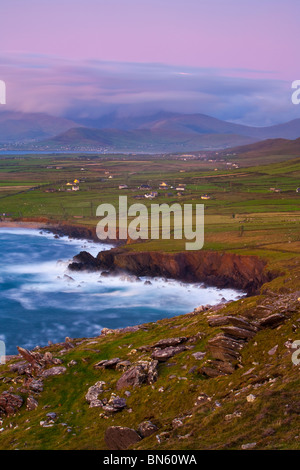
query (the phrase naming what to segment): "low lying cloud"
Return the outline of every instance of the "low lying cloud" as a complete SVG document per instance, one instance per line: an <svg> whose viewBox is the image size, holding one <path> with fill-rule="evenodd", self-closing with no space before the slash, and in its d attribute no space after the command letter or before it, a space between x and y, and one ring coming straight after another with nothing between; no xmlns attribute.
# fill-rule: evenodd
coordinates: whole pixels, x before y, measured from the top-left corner
<svg viewBox="0 0 300 470"><path fill-rule="evenodd" d="M272 74L265 72L242 70L210 69L169 66L163 64L106 62L94 60L77 62L48 56L17 54L0 54L1 67L0 78L6 82L7 90L7 104L5 109L26 112L41 112L73 119L97 118L116 111L120 116L152 114L158 111L165 111L185 113L201 113L227 120L250 125L268 125L283 122L300 117L300 109L291 103L291 83L273 78Z"/></svg>

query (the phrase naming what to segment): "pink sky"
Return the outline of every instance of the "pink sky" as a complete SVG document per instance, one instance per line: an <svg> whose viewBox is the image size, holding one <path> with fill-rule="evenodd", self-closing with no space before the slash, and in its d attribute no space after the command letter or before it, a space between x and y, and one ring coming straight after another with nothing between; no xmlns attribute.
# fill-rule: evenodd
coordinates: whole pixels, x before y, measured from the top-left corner
<svg viewBox="0 0 300 470"><path fill-rule="evenodd" d="M228 68L241 68L276 72L277 77L293 80L297 77L299 66L297 58L298 49L300 1L295 0L125 0L11 0L1 5L1 19L0 42L2 51L21 52L52 55L75 59L93 59L132 62L156 62L188 66Z"/></svg>
<svg viewBox="0 0 300 470"><path fill-rule="evenodd" d="M290 95L291 82L300 78L298 58L300 0L10 0L0 5L1 22L0 35L0 79L7 81L8 99L7 108L29 111L42 111L62 115L77 113L95 114L115 110L120 105L123 110L130 105L158 109L160 102L165 110L188 112L202 112L226 119L247 123L268 124L298 117L300 110L291 104Z"/></svg>

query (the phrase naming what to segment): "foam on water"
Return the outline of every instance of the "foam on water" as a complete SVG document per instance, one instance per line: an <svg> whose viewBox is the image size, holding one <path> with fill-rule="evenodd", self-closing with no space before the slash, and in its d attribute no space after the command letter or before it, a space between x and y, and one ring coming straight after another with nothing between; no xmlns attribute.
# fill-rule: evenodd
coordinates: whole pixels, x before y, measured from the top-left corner
<svg viewBox="0 0 300 470"><path fill-rule="evenodd" d="M0 229L1 259L0 259L0 338L6 341L7 354L15 354L17 344L27 348L32 348L37 345L46 345L48 341L57 342L64 340L65 336L76 337L86 337L98 335L103 327L116 328L148 322L192 311L194 307L204 304L217 304L223 299L234 300L243 294L231 289L219 289L198 284L185 284L174 280L152 279L144 277L137 280L134 276L104 277L100 273L68 272L68 264L79 251L85 250L94 255L110 246L79 240L71 240L66 237L57 239L51 234L30 229ZM151 283L145 283L149 279Z"/></svg>

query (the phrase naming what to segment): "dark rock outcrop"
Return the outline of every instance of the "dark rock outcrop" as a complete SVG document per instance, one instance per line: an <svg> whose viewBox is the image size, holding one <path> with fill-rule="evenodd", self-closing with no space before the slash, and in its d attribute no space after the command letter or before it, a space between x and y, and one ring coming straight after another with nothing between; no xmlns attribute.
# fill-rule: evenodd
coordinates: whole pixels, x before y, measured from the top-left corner
<svg viewBox="0 0 300 470"><path fill-rule="evenodd" d="M141 437L134 429L126 427L116 426L111 426L106 429L105 435L105 440L107 447L111 450L124 450L141 440Z"/></svg>
<svg viewBox="0 0 300 470"><path fill-rule="evenodd" d="M115 369L117 365L121 360L118 358L113 358L109 360L102 360L94 365L94 368L97 369Z"/></svg>
<svg viewBox="0 0 300 470"><path fill-rule="evenodd" d="M43 371L41 374L42 377L44 378L52 376L60 375L66 372L66 367L62 366L58 367L54 367L47 369L43 370Z"/></svg>
<svg viewBox="0 0 300 470"><path fill-rule="evenodd" d="M154 360L156 360L160 362L164 362L176 355L186 350L187 349L185 346L181 345L179 346L172 347L172 346L161 349L155 349L151 356Z"/></svg>
<svg viewBox="0 0 300 470"><path fill-rule="evenodd" d="M148 384L153 384L157 379L157 371L158 361L155 360L150 362L146 361L141 361L126 371L121 377L118 381L116 385L117 390L129 387L136 387L141 385L145 383Z"/></svg>
<svg viewBox="0 0 300 470"><path fill-rule="evenodd" d="M138 433L142 436L140 437L145 438L151 435L157 431L158 431L158 427L150 421L145 421L141 423L140 424L138 427Z"/></svg>
<svg viewBox="0 0 300 470"><path fill-rule="evenodd" d="M23 400L21 396L10 393L5 391L0 396L0 417L1 415L5 415L7 416L15 414L18 410L23 404Z"/></svg>
<svg viewBox="0 0 300 470"><path fill-rule="evenodd" d="M69 265L70 270L107 270L112 273L128 272L140 276L157 276L177 279L189 282L205 282L206 284L224 288L231 287L245 291L249 294L257 293L261 285L272 279L276 276L266 270L266 262L255 256L246 256L229 253L222 253L211 251L187 251L179 253L147 252L131 252L121 248L116 248L101 252L95 258L85 252L81 252L74 258L74 262Z"/></svg>

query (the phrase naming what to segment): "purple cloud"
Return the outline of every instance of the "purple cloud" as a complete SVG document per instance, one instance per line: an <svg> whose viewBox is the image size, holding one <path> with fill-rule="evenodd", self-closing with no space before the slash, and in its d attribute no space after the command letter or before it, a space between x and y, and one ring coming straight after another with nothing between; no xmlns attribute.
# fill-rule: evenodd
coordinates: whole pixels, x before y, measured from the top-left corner
<svg viewBox="0 0 300 470"><path fill-rule="evenodd" d="M7 102L6 109L16 110L24 112L42 112L75 119L86 118L96 118L112 112L125 116L152 113L163 110L167 111L189 113L202 113L240 123L255 125L267 125L285 121L299 117L299 109L291 103L291 82L277 79L270 72L253 70L188 67L181 67L163 64L110 62L97 60L74 60L30 54L1 54L1 79L6 81L7 89Z"/></svg>

